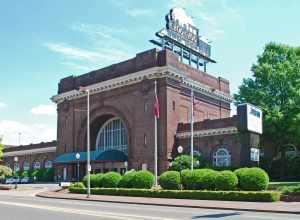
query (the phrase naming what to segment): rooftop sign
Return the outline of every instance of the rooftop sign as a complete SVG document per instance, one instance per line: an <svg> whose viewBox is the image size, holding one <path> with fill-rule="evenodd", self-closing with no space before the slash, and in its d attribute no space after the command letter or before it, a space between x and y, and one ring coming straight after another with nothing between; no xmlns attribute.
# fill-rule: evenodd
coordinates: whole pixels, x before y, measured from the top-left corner
<svg viewBox="0 0 300 220"><path fill-rule="evenodd" d="M199 66L204 66L210 62L216 62L211 59L211 46L209 42L203 37L199 36L199 30L193 23L192 18L187 15L184 9L180 8L172 8L169 12L165 17L166 23L166 27L156 33L156 36L160 38L161 42L151 40L151 42L164 48L169 49L181 56L181 59L185 58L190 62L188 64L195 63Z"/></svg>

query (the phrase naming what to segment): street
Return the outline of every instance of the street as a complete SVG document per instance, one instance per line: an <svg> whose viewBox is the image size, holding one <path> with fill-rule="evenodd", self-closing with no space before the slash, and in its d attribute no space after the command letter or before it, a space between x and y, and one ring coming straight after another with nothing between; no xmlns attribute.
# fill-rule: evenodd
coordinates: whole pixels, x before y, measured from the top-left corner
<svg viewBox="0 0 300 220"><path fill-rule="evenodd" d="M247 212L227 210L198 209L192 208L167 207L159 206L132 205L115 203L95 202L68 200L49 199L34 197L34 190L30 191L14 192L0 191L0 207L1 219L10 220L42 220L65 220L70 219L75 220L79 220L83 219L88 220L100 219L107 220L105 219L127 220L134 219L157 220L164 219L168 220L174 219L235 219L252 220L254 219L269 220L273 219L278 220L286 219L293 220L299 219L299 215L287 214L264 213L260 212Z"/></svg>

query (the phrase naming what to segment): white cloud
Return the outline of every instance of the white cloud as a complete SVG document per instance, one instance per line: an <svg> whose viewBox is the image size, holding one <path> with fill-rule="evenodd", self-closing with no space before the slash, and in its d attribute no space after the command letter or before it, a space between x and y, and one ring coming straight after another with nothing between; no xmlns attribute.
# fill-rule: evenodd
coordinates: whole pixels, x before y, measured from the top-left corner
<svg viewBox="0 0 300 220"><path fill-rule="evenodd" d="M0 102L0 109L5 107L7 105L3 102Z"/></svg>
<svg viewBox="0 0 300 220"><path fill-rule="evenodd" d="M99 59L100 56L101 55L96 52L91 51L83 49L70 46L63 43L46 43L45 46L54 52L60 53L60 54L65 56L68 58L80 60L94 61Z"/></svg>
<svg viewBox="0 0 300 220"><path fill-rule="evenodd" d="M88 71L128 59L133 55L133 48L121 40L118 36L128 33L126 29L121 27L119 28L113 28L108 26L97 24L76 23L70 26L71 30L76 32L82 35L85 40L89 43L89 47L94 49L91 50L87 49L83 49L79 47L74 46L69 43L61 42L52 42L44 44L48 49L60 55L62 59L60 63L75 71L85 72Z"/></svg>
<svg viewBox="0 0 300 220"><path fill-rule="evenodd" d="M51 116L56 115L56 107L53 105L41 105L34 107L31 109L31 113L35 115L47 115Z"/></svg>
<svg viewBox="0 0 300 220"><path fill-rule="evenodd" d="M17 121L7 120L3 120L1 121L0 122L0 136L2 136L4 145L5 144L12 145L18 145L19 143L19 133L21 134L20 138L21 142L22 145L33 143L38 143L44 141L44 142L49 141L51 141L56 139L56 130L55 128L45 124L27 124Z"/></svg>

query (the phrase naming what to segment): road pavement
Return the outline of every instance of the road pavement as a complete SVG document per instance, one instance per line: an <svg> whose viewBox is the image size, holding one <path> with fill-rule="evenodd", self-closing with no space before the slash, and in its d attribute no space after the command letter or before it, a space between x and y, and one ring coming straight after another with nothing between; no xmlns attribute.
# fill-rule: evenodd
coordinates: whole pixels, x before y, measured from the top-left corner
<svg viewBox="0 0 300 220"><path fill-rule="evenodd" d="M140 219L151 220L172 220L195 219L218 219L249 220L253 220L257 219L262 220L280 220L284 219L295 220L300 220L300 215L288 214L281 214L257 212L249 212L222 210L198 209L192 208L169 207L146 205L133 205L103 202L81 201L67 200L40 198L34 196L34 190L40 193L40 188L34 189L29 193L15 192L4 192L0 191L0 219L11 220L70 220L68 219L77 220L104 220L108 219L113 220L136 220Z"/></svg>

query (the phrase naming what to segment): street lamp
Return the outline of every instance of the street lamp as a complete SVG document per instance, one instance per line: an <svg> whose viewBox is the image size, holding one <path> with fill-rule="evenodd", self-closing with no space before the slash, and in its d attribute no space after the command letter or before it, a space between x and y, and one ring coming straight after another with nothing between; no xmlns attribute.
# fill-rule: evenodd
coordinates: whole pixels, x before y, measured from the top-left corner
<svg viewBox="0 0 300 220"><path fill-rule="evenodd" d="M16 178L17 167L18 159L18 158L16 155L14 158L15 165L14 163L14 172ZM17 189L17 182L19 181L15 180L15 189Z"/></svg>
<svg viewBox="0 0 300 220"><path fill-rule="evenodd" d="M80 175L79 171L80 172L79 168L80 169L79 159L80 161L80 154L78 153L76 153L75 158L76 156L77 164L77 182L79 182Z"/></svg>
<svg viewBox="0 0 300 220"><path fill-rule="evenodd" d="M87 174L88 178L87 183L87 197L90 197L90 174L91 170L90 159L90 109L90 92L87 88L83 87L79 87L78 91L87 93Z"/></svg>
<svg viewBox="0 0 300 220"><path fill-rule="evenodd" d="M128 161L126 161L124 162L125 170L125 174L127 172L128 166Z"/></svg>
<svg viewBox="0 0 300 220"><path fill-rule="evenodd" d="M183 147L182 146L178 146L177 150L180 155L183 151Z"/></svg>

